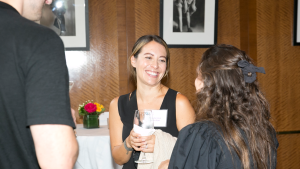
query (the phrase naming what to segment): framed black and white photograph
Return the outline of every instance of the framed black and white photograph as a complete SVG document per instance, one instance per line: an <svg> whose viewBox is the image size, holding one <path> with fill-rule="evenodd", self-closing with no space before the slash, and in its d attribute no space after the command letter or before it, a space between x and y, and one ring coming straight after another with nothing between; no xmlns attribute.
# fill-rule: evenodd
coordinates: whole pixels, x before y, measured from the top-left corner
<svg viewBox="0 0 300 169"><path fill-rule="evenodd" d="M42 17L40 21L40 24L50 28L56 32L61 38L67 51L74 50L82 50L86 51L89 50L89 29L88 6L88 0L55 0L49 5L44 5Z"/></svg>
<svg viewBox="0 0 300 169"><path fill-rule="evenodd" d="M299 0L294 0L294 21L293 36L293 45L295 46L299 46L300 44L300 10L299 12L300 7Z"/></svg>
<svg viewBox="0 0 300 169"><path fill-rule="evenodd" d="M218 4L218 0L160 0L160 36L165 40L169 47L178 48L206 48L216 44L217 42L217 30Z"/></svg>

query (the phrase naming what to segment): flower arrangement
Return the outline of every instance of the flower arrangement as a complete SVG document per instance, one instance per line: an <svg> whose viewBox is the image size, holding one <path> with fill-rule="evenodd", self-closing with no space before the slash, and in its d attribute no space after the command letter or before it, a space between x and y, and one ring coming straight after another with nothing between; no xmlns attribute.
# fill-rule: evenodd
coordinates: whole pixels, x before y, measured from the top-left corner
<svg viewBox="0 0 300 169"><path fill-rule="evenodd" d="M105 111L105 110L104 106L96 102L93 102L93 100L89 100L84 103L80 105L79 104L78 112L79 110L79 115L99 115Z"/></svg>

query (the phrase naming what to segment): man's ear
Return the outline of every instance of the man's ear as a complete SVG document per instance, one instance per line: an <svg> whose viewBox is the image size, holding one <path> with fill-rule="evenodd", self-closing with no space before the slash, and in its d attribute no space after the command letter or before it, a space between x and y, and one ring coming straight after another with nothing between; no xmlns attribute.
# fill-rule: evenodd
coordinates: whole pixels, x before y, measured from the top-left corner
<svg viewBox="0 0 300 169"><path fill-rule="evenodd" d="M131 63L132 67L136 68L136 59L132 54L131 59Z"/></svg>

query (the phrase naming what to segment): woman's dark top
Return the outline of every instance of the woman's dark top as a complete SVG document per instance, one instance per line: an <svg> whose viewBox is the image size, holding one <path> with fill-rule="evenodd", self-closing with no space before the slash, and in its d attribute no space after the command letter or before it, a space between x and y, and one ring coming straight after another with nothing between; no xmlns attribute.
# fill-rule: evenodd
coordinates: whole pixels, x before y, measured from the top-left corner
<svg viewBox="0 0 300 169"><path fill-rule="evenodd" d="M129 135L133 127L133 121L135 110L138 110L136 95L136 91L133 91L130 96L130 93L125 95L120 96L118 102L118 109L121 120L123 124L122 138L123 142ZM161 129L161 130L170 134L175 137L177 137L179 132L178 131L176 124L176 101L177 91L170 89L169 89L166 94L162 103L160 110L164 109L168 109L167 120L167 127L153 127L156 129ZM134 161L138 160L140 152L134 151L129 161L123 165L123 169L130 169L137 168L137 164Z"/></svg>
<svg viewBox="0 0 300 169"><path fill-rule="evenodd" d="M236 152L232 148L231 153L226 145L221 133L216 124L212 122L207 121L197 122L198 123L191 124L183 128L180 132L172 153L168 169L242 169L242 164ZM276 148L277 149L272 151L272 161L271 168L274 169L276 168L278 142L276 137L275 129L273 135ZM255 168L253 164L252 158L250 158L251 169ZM244 134L242 133L243 137L245 138ZM248 144L246 139L247 146Z"/></svg>

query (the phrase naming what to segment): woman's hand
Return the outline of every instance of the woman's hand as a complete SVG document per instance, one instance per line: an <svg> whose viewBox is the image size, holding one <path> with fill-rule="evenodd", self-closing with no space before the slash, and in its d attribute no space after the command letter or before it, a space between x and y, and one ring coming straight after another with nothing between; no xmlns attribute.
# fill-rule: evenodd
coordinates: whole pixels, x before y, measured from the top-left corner
<svg viewBox="0 0 300 169"><path fill-rule="evenodd" d="M133 129L132 129L129 136L127 138L127 142L126 142L128 147L131 148L135 149L137 151L142 151L142 147L146 144L145 140L146 142L145 138L142 138L140 134L134 132Z"/></svg>
<svg viewBox="0 0 300 169"><path fill-rule="evenodd" d="M152 135L148 136L143 136L142 139L144 139L146 143L145 145L140 148L142 148L142 152L149 153L153 153L154 151L155 139L155 135Z"/></svg>
<svg viewBox="0 0 300 169"><path fill-rule="evenodd" d="M169 161L171 160L167 160L162 162L161 163L158 168L159 169L168 169Z"/></svg>
<svg viewBox="0 0 300 169"><path fill-rule="evenodd" d="M133 148L137 151L140 151L148 153L153 153L154 149L155 141L155 135L147 136L141 136L140 134L136 133L132 130L131 131L129 137L127 139L127 145L129 148Z"/></svg>

